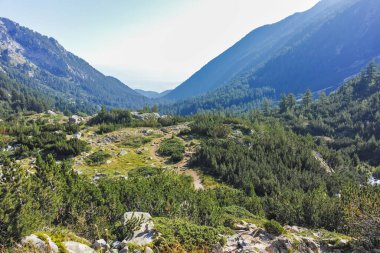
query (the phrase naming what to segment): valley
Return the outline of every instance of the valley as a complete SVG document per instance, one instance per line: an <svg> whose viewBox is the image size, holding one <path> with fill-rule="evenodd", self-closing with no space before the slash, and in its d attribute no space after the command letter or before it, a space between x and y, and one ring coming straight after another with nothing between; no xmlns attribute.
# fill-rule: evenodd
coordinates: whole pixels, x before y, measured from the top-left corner
<svg viewBox="0 0 380 253"><path fill-rule="evenodd" d="M0 253L255 253L380 253L380 65L380 0L321 0L308 10L295 13L277 22L256 28L202 67L173 89L161 92L133 89L118 79L100 72L83 59L68 51L54 38L43 35L8 18L0 17ZM176 27L176 18L161 30L153 16L171 13L157 8L151 14L131 15L123 21L124 14L106 18L106 10L118 6L115 2L94 19L103 21L95 26L91 18L91 32L96 27L96 34L70 37L68 41L94 53L92 46L107 45L94 66L120 70L120 76L132 75L135 80L151 80L137 68L145 58L144 69L156 73L157 79L136 86L162 90L147 84L152 83L171 89L165 80L176 80L188 70L176 65L179 60L190 69L193 59L203 55L200 43L206 43L205 38L191 35L203 26ZM179 47L184 51L196 47L199 51L186 60L171 43L180 39ZM150 6L120 1L139 13ZM189 38L165 38L175 30L176 37L185 28L189 29ZM127 47L140 39L140 33L146 37L136 51ZM187 8L199 8L207 5L182 8L181 18L187 17ZM71 30L54 28L65 37ZM207 33L227 31L225 26ZM232 25L232 15L222 19ZM145 25L150 28L148 33L140 31ZM255 1L238 1L243 6ZM173 6L181 1L165 1ZM214 9L208 13L210 21L214 14ZM77 22L78 28L89 22ZM128 36L118 41L120 35ZM170 52L172 57L162 57ZM102 60L112 58L112 62Z"/></svg>

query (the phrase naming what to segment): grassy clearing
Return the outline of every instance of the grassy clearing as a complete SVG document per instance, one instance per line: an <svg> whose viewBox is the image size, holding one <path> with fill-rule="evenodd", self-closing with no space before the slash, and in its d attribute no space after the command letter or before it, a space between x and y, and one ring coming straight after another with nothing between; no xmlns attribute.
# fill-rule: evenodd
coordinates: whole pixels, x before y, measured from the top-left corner
<svg viewBox="0 0 380 253"><path fill-rule="evenodd" d="M91 143L92 148L91 152L94 153L101 150L111 155L107 160L106 163L91 166L83 162L79 165L74 166L76 169L84 173L85 175L92 176L98 173L104 173L110 176L127 175L130 170L141 167L162 167L162 162L154 159L152 156L152 148L151 141L161 136L156 133L145 137L141 132L145 130L133 128L124 128L107 135L93 135L94 129L87 129L85 136L85 140ZM98 143L99 140L109 137L113 137L117 135L117 141L106 143ZM78 161L81 157L84 161L87 158L80 156L76 160Z"/></svg>
<svg viewBox="0 0 380 253"><path fill-rule="evenodd" d="M119 145L120 147L124 147L137 148L144 146L152 141L153 137L137 136L127 136Z"/></svg>
<svg viewBox="0 0 380 253"><path fill-rule="evenodd" d="M127 154L123 156L119 156L117 155L112 157L109 164L103 164L96 166L90 166L85 164L78 166L74 168L81 171L86 175L92 176L96 173L104 173L111 176L112 175L120 174L125 175L131 170L138 167L155 166L158 164L150 159L149 152L145 150L141 154L137 154L135 150L130 149L126 150Z"/></svg>

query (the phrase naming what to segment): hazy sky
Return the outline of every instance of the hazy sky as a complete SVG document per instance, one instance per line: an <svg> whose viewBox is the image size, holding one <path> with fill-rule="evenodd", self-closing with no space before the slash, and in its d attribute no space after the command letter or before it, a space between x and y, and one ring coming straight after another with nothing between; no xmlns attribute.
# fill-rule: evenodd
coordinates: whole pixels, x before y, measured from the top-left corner
<svg viewBox="0 0 380 253"><path fill-rule="evenodd" d="M105 74L115 76L133 88L138 88L159 91L175 87L190 76L213 58L221 53L258 26L278 21L294 13L308 9L318 2L318 0L0 0L0 16L9 18L40 33L56 38L66 49L83 58Z"/></svg>

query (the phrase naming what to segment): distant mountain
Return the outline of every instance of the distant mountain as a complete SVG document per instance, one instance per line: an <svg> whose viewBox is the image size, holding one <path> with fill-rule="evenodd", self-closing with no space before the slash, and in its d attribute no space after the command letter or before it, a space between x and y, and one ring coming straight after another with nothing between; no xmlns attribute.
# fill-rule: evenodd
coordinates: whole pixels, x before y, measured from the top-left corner
<svg viewBox="0 0 380 253"><path fill-rule="evenodd" d="M177 101L205 94L209 101L214 92L217 88L219 95L241 87L252 89L263 87L275 88L277 96L281 93L302 93L308 88L314 91L329 88L336 88L346 78L356 74L374 58L380 58L380 2L376 0L323 0L311 9L305 12L295 14L275 24L264 26L253 31L229 49L214 59L178 87L168 94L165 98ZM195 103L200 103L197 99Z"/></svg>
<svg viewBox="0 0 380 253"><path fill-rule="evenodd" d="M0 18L0 72L5 73L9 78L25 84L35 89L38 88L41 92L62 98L73 104L78 103L87 103L93 106L105 105L111 107L139 108L150 102L149 100L124 84L115 78L104 75L95 69L82 59L67 51L54 39L42 35L5 18Z"/></svg>
<svg viewBox="0 0 380 253"><path fill-rule="evenodd" d="M135 89L136 92L148 98L159 98L164 96L171 92L171 90L167 90L162 92L148 91L143 90L139 89Z"/></svg>

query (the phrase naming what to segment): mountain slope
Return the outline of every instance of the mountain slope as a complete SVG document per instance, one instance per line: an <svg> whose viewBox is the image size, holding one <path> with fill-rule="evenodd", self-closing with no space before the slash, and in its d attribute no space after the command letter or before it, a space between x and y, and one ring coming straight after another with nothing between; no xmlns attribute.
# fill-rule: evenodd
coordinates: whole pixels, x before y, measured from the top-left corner
<svg viewBox="0 0 380 253"><path fill-rule="evenodd" d="M159 98L164 96L171 92L171 90L166 90L162 92L148 91L147 91L140 89L135 89L136 92L148 98Z"/></svg>
<svg viewBox="0 0 380 253"><path fill-rule="evenodd" d="M356 153L361 160L365 161L374 166L380 166L380 72L377 64L371 63L368 67L361 72L358 76L348 81L335 92L325 98L323 96L311 107L310 116L311 120L299 123L295 122L293 127L297 132L306 133L316 136L328 136L332 141L329 145L335 149L345 150L352 158Z"/></svg>
<svg viewBox="0 0 380 253"><path fill-rule="evenodd" d="M136 92L115 78L106 76L95 69L82 59L67 51L54 39L42 35L9 20L4 18L0 18L0 72L6 73L10 78L18 80L25 80L33 86L42 87L42 90L50 91L59 96L76 103L80 101L85 101L97 106L103 104L112 107L140 107L147 103L147 99Z"/></svg>
<svg viewBox="0 0 380 253"><path fill-rule="evenodd" d="M286 92L302 92L309 88L316 90L338 85L346 78L357 73L372 59L380 56L380 32L378 28L380 24L380 17L376 14L380 9L380 2L375 0L324 0L308 11L295 14L275 24L262 27L253 31L235 45L213 60L165 97L172 100L181 100L210 92L225 85L234 85L241 82L255 88L266 86L277 89L277 93Z"/></svg>

